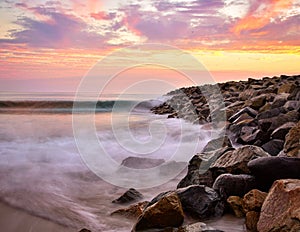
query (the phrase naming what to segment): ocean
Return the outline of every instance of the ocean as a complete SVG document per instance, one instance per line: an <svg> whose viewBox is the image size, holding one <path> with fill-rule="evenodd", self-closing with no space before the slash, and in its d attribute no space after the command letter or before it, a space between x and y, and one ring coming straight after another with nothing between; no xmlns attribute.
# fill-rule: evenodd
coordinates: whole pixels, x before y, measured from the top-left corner
<svg viewBox="0 0 300 232"><path fill-rule="evenodd" d="M87 96L79 110L74 111L73 106L74 93L0 93L0 200L9 205L54 222L78 230L85 227L93 231L130 231L135 221L110 216L111 212L124 206L113 204L112 200L116 199L131 187L135 187L145 196L145 200L149 200L161 192L174 189L179 181L186 173L186 163L195 153L200 151L208 141L216 136L214 132L197 125L190 124L180 119L169 119L164 115L155 115L150 112L151 107L160 103L164 98L156 96L142 96L138 94L123 95L121 100L116 94L102 96L94 104L95 108L91 107L92 100ZM74 128L74 118L87 117L93 120L94 133L101 144L101 150L87 140L79 141L78 128ZM153 170L158 170L162 166L154 167L141 167L139 161L131 164L130 170L133 175L119 174L127 157L134 157L156 160L164 160L165 164L173 164L162 172L153 174ZM109 175L105 176L101 171L109 166L106 162L109 156L117 170L110 170ZM139 173L141 169L145 173L151 173L140 180L133 173ZM94 158L90 160L86 150L90 151ZM129 112L128 107L134 106ZM113 109L118 104L118 110ZM84 150L82 146L89 149Z"/></svg>

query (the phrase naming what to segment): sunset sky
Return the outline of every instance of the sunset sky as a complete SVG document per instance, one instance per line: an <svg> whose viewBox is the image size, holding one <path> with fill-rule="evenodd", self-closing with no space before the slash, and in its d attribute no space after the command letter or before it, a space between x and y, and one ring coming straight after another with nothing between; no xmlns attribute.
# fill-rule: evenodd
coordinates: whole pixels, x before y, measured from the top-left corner
<svg viewBox="0 0 300 232"><path fill-rule="evenodd" d="M118 49L131 45L146 43L157 43L175 46L194 55L209 71L216 81L237 80L246 79L250 77L259 77L286 74L300 74L300 0L143 0L124 1L118 0L73 0L61 1L29 0L25 1L3 0L0 6L0 91L75 91L80 80L95 63L105 56Z"/></svg>

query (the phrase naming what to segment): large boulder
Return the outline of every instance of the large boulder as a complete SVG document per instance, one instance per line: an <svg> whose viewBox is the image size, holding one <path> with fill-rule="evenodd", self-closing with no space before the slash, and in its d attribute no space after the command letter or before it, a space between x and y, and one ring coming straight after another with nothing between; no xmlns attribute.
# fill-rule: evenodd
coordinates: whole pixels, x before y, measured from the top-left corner
<svg viewBox="0 0 300 232"><path fill-rule="evenodd" d="M213 189L203 185L193 185L185 188L177 189L176 192L181 202L184 212L189 215L195 218L200 219L206 219L218 217L222 215L224 211L224 205L218 193Z"/></svg>
<svg viewBox="0 0 300 232"><path fill-rule="evenodd" d="M300 120L295 126L291 128L286 136L286 138L284 146L284 152L288 155L286 156L295 157L299 157L300 159Z"/></svg>
<svg viewBox="0 0 300 232"><path fill-rule="evenodd" d="M247 165L249 161L260 157L266 157L271 156L263 150L263 149L256 146L250 145L245 145L235 150L227 152L220 157L211 165L210 169L213 173L213 177L216 177L223 173L240 174L250 174L250 171Z"/></svg>
<svg viewBox="0 0 300 232"><path fill-rule="evenodd" d="M300 180L292 179L287 179L283 180L279 180L274 183L268 194L268 195L263 204L259 220L257 226L259 232L295 232L299 232L300 230Z"/></svg>
<svg viewBox="0 0 300 232"><path fill-rule="evenodd" d="M284 157L276 157L266 157L260 158L253 160L248 163L248 167L253 175L255 176L259 189L267 192L275 180L293 178L300 179L300 158Z"/></svg>
<svg viewBox="0 0 300 232"><path fill-rule="evenodd" d="M242 174L238 175L228 174L221 174L215 181L213 185L213 189L219 192L222 198L226 200L229 196L239 196L241 197L252 189L256 187L256 181L254 177L250 175Z"/></svg>
<svg viewBox="0 0 300 232"><path fill-rule="evenodd" d="M130 189L126 191L123 195L116 199L111 202L113 203L124 204L134 202L142 199L143 197L143 195L139 192L133 188L130 188Z"/></svg>
<svg viewBox="0 0 300 232"><path fill-rule="evenodd" d="M146 208L140 218L139 218L132 231L141 231L149 229L159 229L167 227L177 227L181 226L184 220L184 216L182 208L181 203L177 194L176 193L172 193L162 197L162 198L158 201L152 205Z"/></svg>
<svg viewBox="0 0 300 232"><path fill-rule="evenodd" d="M211 150L212 148L216 146L215 142L210 144L206 146L204 149L205 153L201 153L194 156L189 162L187 175L180 181L177 187L177 188L181 188L196 184L201 185L206 185L210 187L212 187L215 178L213 178L212 173L209 169L210 165L218 158L228 151L233 150L235 150L231 147L224 147L217 150ZM219 146L219 144L216 145ZM220 142L219 140L218 143Z"/></svg>

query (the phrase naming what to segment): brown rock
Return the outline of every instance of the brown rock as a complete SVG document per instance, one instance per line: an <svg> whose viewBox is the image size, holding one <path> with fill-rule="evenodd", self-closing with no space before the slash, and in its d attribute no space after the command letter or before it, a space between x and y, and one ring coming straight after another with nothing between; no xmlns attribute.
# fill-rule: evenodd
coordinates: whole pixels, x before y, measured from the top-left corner
<svg viewBox="0 0 300 232"><path fill-rule="evenodd" d="M229 151L224 154L216 160L214 164L212 165L211 166L210 170L217 172L222 171L226 173L237 174L243 174L243 173L247 174L251 173L247 166L247 163L251 160L255 159L259 157L266 157L271 156L262 149L256 146L250 145L246 145L244 146L239 148L233 151Z"/></svg>
<svg viewBox="0 0 300 232"><path fill-rule="evenodd" d="M184 218L183 212L182 208L181 203L176 193L173 193L166 196L162 197L159 201L145 209L145 210L134 227L132 231L139 231L149 229L171 227L178 227L182 225Z"/></svg>
<svg viewBox="0 0 300 232"><path fill-rule="evenodd" d="M255 211L250 211L246 213L245 223L246 227L249 232L255 232L259 231L257 229L257 224L259 219L260 213Z"/></svg>
<svg viewBox="0 0 300 232"><path fill-rule="evenodd" d="M277 92L278 94L283 93L292 93L294 89L296 89L297 86L293 83L286 83L284 84L283 84L279 87Z"/></svg>
<svg viewBox="0 0 300 232"><path fill-rule="evenodd" d="M290 157L299 157L300 159L300 120L296 125L289 130L289 132L286 136L286 138L284 146L284 152Z"/></svg>
<svg viewBox="0 0 300 232"><path fill-rule="evenodd" d="M294 179L285 179L283 180L279 180L274 183L267 196L263 204L261 212L258 223L258 231L263 232L299 232L300 230L300 180Z"/></svg>
<svg viewBox="0 0 300 232"><path fill-rule="evenodd" d="M265 104L266 100L266 95L264 94L262 95L261 95L254 97L251 99L247 100L245 104L256 110L258 110Z"/></svg>
<svg viewBox="0 0 300 232"><path fill-rule="evenodd" d="M240 217L240 218L245 216L245 212L243 208L243 199L241 197L237 196L230 196L227 200L228 204L229 202L230 207L233 211L236 217Z"/></svg>
<svg viewBox="0 0 300 232"><path fill-rule="evenodd" d="M132 219L130 218L136 219L140 216L141 216L145 208L148 204L150 202L146 201L143 201L145 202L140 202L136 204L132 205L127 208L119 209L111 213L112 216L116 215L121 216L123 216L127 218Z"/></svg>
<svg viewBox="0 0 300 232"><path fill-rule="evenodd" d="M243 199L243 208L246 212L251 211L253 211L260 212L262 205L267 195L267 193L260 191L256 189L254 189L245 194L245 195Z"/></svg>

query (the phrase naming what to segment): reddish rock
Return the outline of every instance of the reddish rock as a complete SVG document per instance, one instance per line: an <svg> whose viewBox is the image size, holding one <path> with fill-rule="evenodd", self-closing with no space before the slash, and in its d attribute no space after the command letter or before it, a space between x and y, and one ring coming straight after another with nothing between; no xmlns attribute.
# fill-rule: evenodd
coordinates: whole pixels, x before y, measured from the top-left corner
<svg viewBox="0 0 300 232"><path fill-rule="evenodd" d="M283 180L279 180L274 183L267 196L263 204L257 227L259 232L300 232L300 179L285 179Z"/></svg>
<svg viewBox="0 0 300 232"><path fill-rule="evenodd" d="M257 229L257 224L259 220L260 213L255 211L250 211L246 213L245 224L248 232L255 232L259 231Z"/></svg>
<svg viewBox="0 0 300 232"><path fill-rule="evenodd" d="M148 201L144 201L130 206L126 208L120 209L117 210L111 213L112 216L119 215L117 216L122 216L131 219L131 218L136 219L140 216L141 216L145 208L148 204L149 203Z"/></svg>
<svg viewBox="0 0 300 232"><path fill-rule="evenodd" d="M260 212L262 206L265 199L267 195L267 193L260 191L256 189L254 189L250 191L243 197L243 207L246 212L251 211L253 211Z"/></svg>
<svg viewBox="0 0 300 232"><path fill-rule="evenodd" d="M150 229L170 227L177 227L181 226L184 220L184 216L182 206L177 194L173 193L162 197L159 201L152 205L146 208L136 224L133 229L133 231L140 231Z"/></svg>
<svg viewBox="0 0 300 232"><path fill-rule="evenodd" d="M289 130L289 132L286 136L286 138L284 146L284 152L290 157L299 157L300 159L300 120L296 125Z"/></svg>

